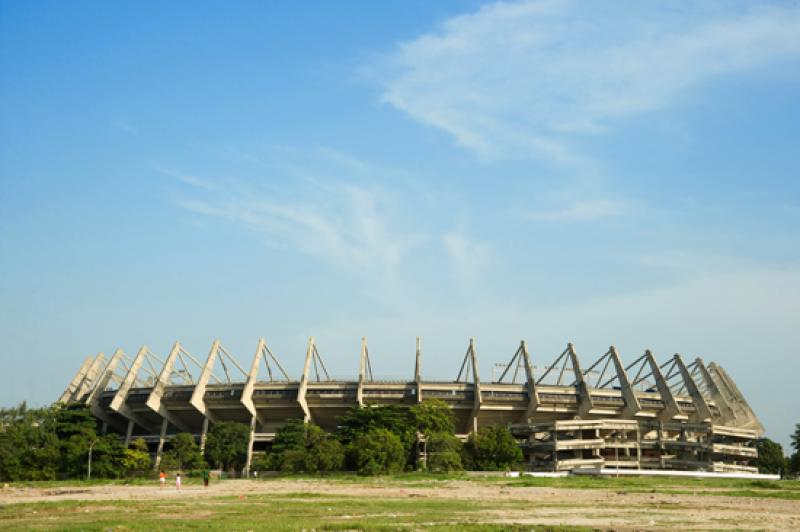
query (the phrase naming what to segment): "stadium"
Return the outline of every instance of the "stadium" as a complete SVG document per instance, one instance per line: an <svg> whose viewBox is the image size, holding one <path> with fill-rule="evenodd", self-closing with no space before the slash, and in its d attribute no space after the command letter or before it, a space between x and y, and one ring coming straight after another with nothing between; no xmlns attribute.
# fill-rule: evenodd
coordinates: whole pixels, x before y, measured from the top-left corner
<svg viewBox="0 0 800 532"><path fill-rule="evenodd" d="M495 365L503 371L489 381L480 380L475 342L471 339L454 380L425 380L421 370L422 354L418 338L413 378L406 380L374 379L366 339L362 339L358 377L350 380L332 380L313 338L309 338L301 377L290 378L264 340L260 340L247 370L216 340L204 361L196 359L177 341L163 360L144 345L132 358L119 348L107 361L103 353L86 359L57 401L87 404L104 433L117 433L128 443L134 438L145 439L158 465L166 444L174 433L191 432L203 448L210 424L231 420L250 424L250 440L245 473L249 473L253 455L268 450L277 430L290 419L305 419L333 432L338 417L354 406L412 404L435 397L452 407L459 437L465 438L481 426L506 425L522 447L527 469L534 471L570 471L579 469L676 470L742 473L756 473L754 440L763 434L763 427L732 379L720 365L697 358L685 361L679 353L659 362L649 350L626 365L613 346L591 364L582 364L572 343L550 363L535 366L525 341L521 342L507 364ZM425 437L419 436L419 458L425 459Z"/></svg>

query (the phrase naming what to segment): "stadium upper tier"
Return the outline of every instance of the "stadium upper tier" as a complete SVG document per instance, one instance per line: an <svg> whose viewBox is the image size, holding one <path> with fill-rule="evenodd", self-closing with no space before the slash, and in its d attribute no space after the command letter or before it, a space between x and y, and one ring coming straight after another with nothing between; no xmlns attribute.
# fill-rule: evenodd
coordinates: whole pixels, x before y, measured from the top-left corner
<svg viewBox="0 0 800 532"><path fill-rule="evenodd" d="M312 338L308 342L302 374L298 380L290 378L262 338L259 342L248 372L215 340L204 363L195 358L176 342L164 361L144 345L132 359L119 348L107 362L103 354L87 358L58 401L87 403L105 431L117 432L127 438L141 437L150 442L163 441L167 433L189 432L203 439L210 423L231 419L250 424L253 441L268 442L287 419L302 418L334 431L337 418L354 405L413 404L429 398L441 399L453 408L458 433L466 434L481 426L581 419L585 420L613 418L646 421L707 423L764 433L761 425L738 388L721 366L698 358L685 362L678 353L659 364L649 350L625 366L613 346L600 358L587 365L581 364L572 343L551 363L535 374L526 343L522 341L495 383L480 380L474 340L470 341L456 378L451 381L432 381L423 379L418 339L414 379L402 381L374 380L366 340L362 339L359 376L352 380L332 380Z"/></svg>

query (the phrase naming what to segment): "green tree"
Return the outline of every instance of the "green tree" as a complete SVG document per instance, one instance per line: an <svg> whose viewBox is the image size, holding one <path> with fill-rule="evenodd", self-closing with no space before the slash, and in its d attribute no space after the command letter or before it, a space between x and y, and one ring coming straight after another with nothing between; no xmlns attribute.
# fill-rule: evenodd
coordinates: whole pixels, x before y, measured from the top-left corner
<svg viewBox="0 0 800 532"><path fill-rule="evenodd" d="M388 430L398 436L403 442L405 446L409 447L414 443L416 430L409 407L401 405L377 406L367 405L362 407L358 406L352 407L343 415L337 419L338 426L336 433L339 440L344 444L348 444L369 431L380 428Z"/></svg>
<svg viewBox="0 0 800 532"><path fill-rule="evenodd" d="M124 452L123 465L126 474L131 475L139 475L144 474L150 470L152 463L149 451L146 442L141 438L136 438Z"/></svg>
<svg viewBox="0 0 800 532"><path fill-rule="evenodd" d="M97 438L92 450L92 478L120 478L126 473L125 464L126 450L123 444L117 435L109 434Z"/></svg>
<svg viewBox="0 0 800 532"><path fill-rule="evenodd" d="M386 428L373 428L367 432L359 435L351 442L349 448L358 473L364 475L372 475L401 472L406 464L406 452L399 436Z"/></svg>
<svg viewBox="0 0 800 532"><path fill-rule="evenodd" d="M426 460L425 468L429 471L440 472L459 470L463 467L461 458L462 444L454 435L455 425L454 416L451 408L443 401L436 399L427 399L411 407L410 412L414 424L418 432L423 434L425 438Z"/></svg>
<svg viewBox="0 0 800 532"><path fill-rule="evenodd" d="M756 440L756 448L758 452L758 458L756 464L760 473L779 474L784 470L786 464L782 446L778 443L764 437Z"/></svg>
<svg viewBox="0 0 800 532"><path fill-rule="evenodd" d="M788 461L788 470L790 474L795 475L800 475L800 452L795 452Z"/></svg>
<svg viewBox="0 0 800 532"><path fill-rule="evenodd" d="M86 405L74 403L56 407L54 411L55 433L59 442L61 464L60 472L71 478L83 478L87 473L89 445L98 440L96 429L96 420ZM100 472L95 472L96 476L101 476Z"/></svg>
<svg viewBox="0 0 800 532"><path fill-rule="evenodd" d="M341 470L343 468L345 455L344 448L341 443L332 436L326 433L318 426L311 424L307 424L305 438L305 447L304 470L308 472L328 472Z"/></svg>
<svg viewBox="0 0 800 532"><path fill-rule="evenodd" d="M29 409L23 401L19 406L0 410L0 481L36 480L48 480L56 478L60 464L59 442L55 433L55 408Z"/></svg>
<svg viewBox="0 0 800 532"><path fill-rule="evenodd" d="M432 472L441 472L458 471L463 469L462 459L461 454L462 454L463 446L459 439L452 434L444 432L434 432L426 437L426 450L427 454L426 469Z"/></svg>
<svg viewBox="0 0 800 532"><path fill-rule="evenodd" d="M789 472L793 475L800 475L800 423L796 424L794 433L790 436L791 440L791 445L795 451L791 456L788 463Z"/></svg>
<svg viewBox="0 0 800 532"><path fill-rule="evenodd" d="M411 407L410 412L414 423L418 431L427 434L440 433L453 434L455 426L454 417L452 410L444 401L437 399L426 399L421 402Z"/></svg>
<svg viewBox="0 0 800 532"><path fill-rule="evenodd" d="M463 459L468 468L474 470L494 471L507 470L516 462L522 461L522 451L507 428L501 426L481 427L477 432L472 433L464 446Z"/></svg>
<svg viewBox="0 0 800 532"><path fill-rule="evenodd" d="M415 457L413 452L416 442L417 427L409 407L402 405L395 405L381 406L368 405L361 407L355 406L348 410L344 415L337 419L338 425L336 433L337 438L346 448L346 461L348 468L358 470L359 466L355 459L352 443L366 434L376 429L385 429L397 436L403 448L406 463L413 464Z"/></svg>
<svg viewBox="0 0 800 532"><path fill-rule="evenodd" d="M194 436L188 433L177 433L170 441L170 447L162 459L161 469L187 470L204 468L206 464L198 445L195 440Z"/></svg>
<svg viewBox="0 0 800 532"><path fill-rule="evenodd" d="M306 430L304 421L300 419L289 419L286 424L277 431L272 446L271 451L260 464L267 469L274 470L283 470L284 453L289 450L296 451L302 451L305 445L305 432Z"/></svg>
<svg viewBox="0 0 800 532"><path fill-rule="evenodd" d="M249 440L250 427L246 424L234 421L223 421L213 425L208 434L205 449L206 458L212 464L219 468L229 470L241 470L245 465Z"/></svg>
<svg viewBox="0 0 800 532"><path fill-rule="evenodd" d="M342 469L344 460L344 449L341 443L319 427L311 423L305 423L301 420L291 420L276 433L271 452L266 460L259 461L259 465L265 465L271 469L280 470L287 473L306 472L321 472L334 471Z"/></svg>

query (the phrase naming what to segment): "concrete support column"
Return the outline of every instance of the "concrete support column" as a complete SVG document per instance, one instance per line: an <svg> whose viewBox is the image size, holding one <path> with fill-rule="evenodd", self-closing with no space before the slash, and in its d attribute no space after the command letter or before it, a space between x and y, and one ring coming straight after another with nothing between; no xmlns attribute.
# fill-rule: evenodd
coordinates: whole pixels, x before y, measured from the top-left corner
<svg viewBox="0 0 800 532"><path fill-rule="evenodd" d="M133 430L135 423L131 420L128 421L128 422L125 440L125 446L126 448L130 445L132 437Z"/></svg>
<svg viewBox="0 0 800 532"><path fill-rule="evenodd" d="M306 399L306 394L308 385L310 366L314 348L314 338L310 336L303 370L298 390L297 402L304 412L304 422L308 423L311 419L310 411Z"/></svg>
<svg viewBox="0 0 800 532"><path fill-rule="evenodd" d="M207 418L213 417L204 401L205 391L214 366L214 363L218 355L220 344L219 340L214 340L205 364L202 369L200 376L197 381L191 397L190 402L197 410Z"/></svg>
<svg viewBox="0 0 800 532"><path fill-rule="evenodd" d="M174 346L170 352L145 404L151 409L162 417L170 422L180 430L186 432L191 432L189 427L176 417L169 412L162 402L162 398L166 388L169 383L176 358L178 357L182 349L179 342L175 342Z"/></svg>
<svg viewBox="0 0 800 532"><path fill-rule="evenodd" d="M723 424L731 424L736 425L736 414L719 389L716 383L711 376L701 357L696 357L695 364L705 384L720 412L720 417Z"/></svg>
<svg viewBox="0 0 800 532"><path fill-rule="evenodd" d="M416 339L416 350L415 373L416 403L421 403L423 399L422 395L421 362L421 350L420 339L418 336Z"/></svg>
<svg viewBox="0 0 800 532"><path fill-rule="evenodd" d="M689 418L695 422L703 422L707 420L711 420L713 416L709 407L705 399L700 392L697 386L685 365L680 355L676 353L673 358L679 370L687 390L691 397L695 407L695 411Z"/></svg>
<svg viewBox="0 0 800 532"><path fill-rule="evenodd" d="M73 396L70 401L80 401L86 393L90 392L94 384L96 384L96 380L101 369L105 355L101 351L92 362Z"/></svg>
<svg viewBox="0 0 800 532"><path fill-rule="evenodd" d="M87 357L65 390L56 402L61 403L66 403L70 401L86 374L93 360L93 357Z"/></svg>
<svg viewBox="0 0 800 532"><path fill-rule="evenodd" d="M584 419L588 416L593 407L593 403L581 369L577 354L572 343L568 343L567 348L567 354L570 358L573 372L575 379L576 393L578 400L578 416Z"/></svg>
<svg viewBox="0 0 800 532"><path fill-rule="evenodd" d="M241 402L252 416L256 416L256 409L252 397L255 384L257 380L260 359L262 352L265 347L265 342L263 338L259 339L259 340L243 390L241 398Z"/></svg>
<svg viewBox="0 0 800 532"><path fill-rule="evenodd" d="M538 392L535 381L532 365L526 341L522 340L520 347L522 353L526 374L529 397L529 402L526 411L524 421L528 422L538 408L540 402Z"/></svg>
<svg viewBox="0 0 800 532"><path fill-rule="evenodd" d="M363 398L364 383L366 379L367 357L367 349L366 338L362 337L360 356L359 375L356 397L357 404L361 407L364 405Z"/></svg>
<svg viewBox="0 0 800 532"><path fill-rule="evenodd" d="M473 375L473 379L474 400L471 415L471 428L473 432L477 432L478 428L478 418L482 402L481 384L478 369L474 338L470 338L469 350L470 362L472 366Z"/></svg>
<svg viewBox="0 0 800 532"><path fill-rule="evenodd" d="M627 416L634 416L642 410L639 402L630 383L629 379L615 347L611 346L609 349L609 355L611 356L626 406L624 413Z"/></svg>
<svg viewBox="0 0 800 532"><path fill-rule="evenodd" d="M252 463L253 449L254 440L257 423L256 422L256 416L252 416L251 418L249 438L248 445L246 461L243 473L245 477L249 477Z"/></svg>
<svg viewBox="0 0 800 532"><path fill-rule="evenodd" d="M201 434L200 441L200 449L201 453L204 453L207 436L209 421L208 417L204 417L203 421Z"/></svg>
<svg viewBox="0 0 800 532"><path fill-rule="evenodd" d="M162 459L164 443L165 443L166 435L168 424L168 420L164 419L162 422L160 436L156 453L156 458L154 464L154 468L156 471L159 467Z"/></svg>

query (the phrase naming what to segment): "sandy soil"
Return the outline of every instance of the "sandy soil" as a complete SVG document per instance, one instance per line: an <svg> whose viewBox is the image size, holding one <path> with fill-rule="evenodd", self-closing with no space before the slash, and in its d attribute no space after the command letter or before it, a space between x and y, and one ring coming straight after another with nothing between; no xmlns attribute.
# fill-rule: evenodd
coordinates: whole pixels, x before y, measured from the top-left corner
<svg viewBox="0 0 800 532"><path fill-rule="evenodd" d="M309 493L380 498L418 497L468 501L473 500L487 501L498 500L531 503L522 510L491 512L484 517L496 523L567 524L619 530L672 528L679 529L743 529L800 530L800 501L761 498L628 492L597 489L572 489L537 487L513 487L474 482L452 481L429 487L409 487L400 485L354 484L316 480L283 479L267 481L232 480L214 483L207 489L192 485L178 491L171 485L163 490L156 486L107 486L43 488L0 488L0 504L66 500L132 500L229 496L246 496L250 494Z"/></svg>

